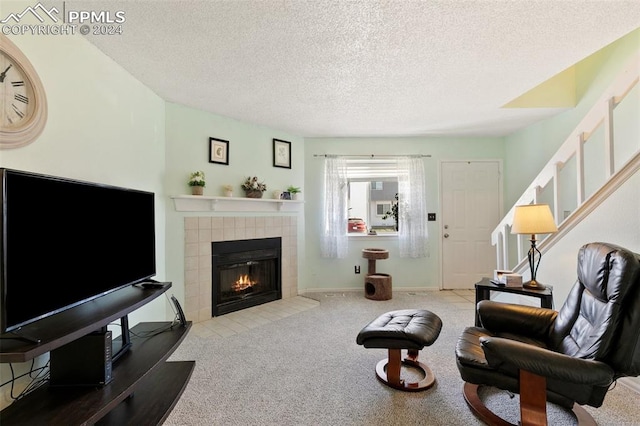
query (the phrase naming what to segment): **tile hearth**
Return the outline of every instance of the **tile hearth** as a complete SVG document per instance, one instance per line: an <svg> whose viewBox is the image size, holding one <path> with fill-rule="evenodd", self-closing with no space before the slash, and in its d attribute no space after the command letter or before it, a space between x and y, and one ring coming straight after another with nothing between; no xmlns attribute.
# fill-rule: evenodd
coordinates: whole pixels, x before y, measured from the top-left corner
<svg viewBox="0 0 640 426"><path fill-rule="evenodd" d="M272 322L300 313L319 306L323 298L334 297L344 297L345 292L329 292L309 293L287 299L279 300L206 320L193 325L190 333L202 338L222 338L229 337ZM473 315L475 304L475 292L471 290L460 290L432 291L411 291L401 292L417 297L437 298L441 301L449 303L453 308L462 311L470 311L469 315ZM348 293L358 293L362 290L355 290Z"/></svg>
<svg viewBox="0 0 640 426"><path fill-rule="evenodd" d="M279 300L212 318L194 325L190 332L200 337L215 338L228 337L271 322L311 309L320 305L318 301L313 299L301 296L297 296L291 298Z"/></svg>

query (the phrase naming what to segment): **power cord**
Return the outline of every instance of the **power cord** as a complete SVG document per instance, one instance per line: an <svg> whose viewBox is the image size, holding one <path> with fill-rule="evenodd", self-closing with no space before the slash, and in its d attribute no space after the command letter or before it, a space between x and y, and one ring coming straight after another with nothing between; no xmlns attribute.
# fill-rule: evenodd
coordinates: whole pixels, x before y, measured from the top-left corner
<svg viewBox="0 0 640 426"><path fill-rule="evenodd" d="M33 359L29 371L23 374L16 376L14 370L13 363L9 363L12 378L4 383L0 384L0 388L11 383L10 396L12 400L17 400L23 397L44 385L48 381L50 369L49 368L49 360L43 367L34 368L35 364L35 359ZM26 376L31 377L31 381L18 395L14 395L16 380Z"/></svg>
<svg viewBox="0 0 640 426"><path fill-rule="evenodd" d="M181 324L179 315L172 301L169 297L165 291L164 295L172 309L174 313L174 318L170 324L159 327L153 330L137 333L130 329L129 332L132 335L139 338L148 338L153 337L162 333L170 330L177 325ZM120 326L120 323L112 323L109 325L116 326Z"/></svg>
<svg viewBox="0 0 640 426"><path fill-rule="evenodd" d="M11 378L5 382L0 384L0 388L10 384L11 385L10 394L11 399L16 400L20 399L39 388L48 382L50 375L50 361L41 367L35 368L35 359L32 359L29 371L16 376L13 363L8 363L11 373ZM136 333L130 330L130 334L139 338L150 338L172 329L175 325L181 325L180 316L171 300L165 292L165 296L174 313L174 318L170 324L151 330L141 333ZM32 380L18 395L14 395L16 381L28 375ZM120 326L119 323L113 322L108 326Z"/></svg>

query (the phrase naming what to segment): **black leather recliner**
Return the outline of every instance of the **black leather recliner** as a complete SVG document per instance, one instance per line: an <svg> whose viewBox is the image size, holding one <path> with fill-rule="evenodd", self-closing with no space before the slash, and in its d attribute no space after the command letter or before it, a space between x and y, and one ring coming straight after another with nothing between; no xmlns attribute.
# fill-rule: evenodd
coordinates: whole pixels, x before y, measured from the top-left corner
<svg viewBox="0 0 640 426"><path fill-rule="evenodd" d="M581 425L596 422L580 405L601 406L611 384L619 377L640 375L640 256L619 246L603 243L590 243L580 249L578 257L578 279L559 312L547 309L488 301L481 301L477 307L482 326L465 328L456 345L456 358L461 377L465 381L464 394L467 402L476 415L489 424L506 424L503 420L487 409L477 395L478 386L492 386L520 394L522 424L546 424L546 400L573 410Z"/></svg>

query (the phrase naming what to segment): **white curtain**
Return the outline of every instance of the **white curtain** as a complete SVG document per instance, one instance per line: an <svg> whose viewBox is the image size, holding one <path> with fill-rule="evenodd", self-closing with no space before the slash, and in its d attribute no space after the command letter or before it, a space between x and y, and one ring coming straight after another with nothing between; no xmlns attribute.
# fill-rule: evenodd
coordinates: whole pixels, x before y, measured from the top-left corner
<svg viewBox="0 0 640 426"><path fill-rule="evenodd" d="M420 157L404 157L398 159L399 213L399 257L421 258L428 256L427 240L428 236L424 166L423 161Z"/></svg>
<svg viewBox="0 0 640 426"><path fill-rule="evenodd" d="M347 167L345 158L330 157L325 158L324 177L324 189L325 193L323 211L323 225L321 243L321 256L327 258L345 258L347 255L348 244L347 229L348 225L347 180Z"/></svg>

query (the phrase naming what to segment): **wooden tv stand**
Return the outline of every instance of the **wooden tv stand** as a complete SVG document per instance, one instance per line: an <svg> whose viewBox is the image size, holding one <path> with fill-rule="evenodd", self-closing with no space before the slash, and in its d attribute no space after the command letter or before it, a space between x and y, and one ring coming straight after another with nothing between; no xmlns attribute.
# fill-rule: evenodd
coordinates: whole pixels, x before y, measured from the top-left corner
<svg viewBox="0 0 640 426"><path fill-rule="evenodd" d="M145 322L137 325L131 329L131 348L114 363L111 383L101 387L50 387L45 385L0 411L0 422L5 426L16 424L80 425L91 424L118 425L131 424L160 424L166 419L185 388L195 365L195 361L165 362L182 341L191 326L191 321L184 327L178 324L169 329L171 322ZM145 289L137 287L127 287L23 328L26 334L40 338L41 342L37 344L16 340L0 340L0 362L25 362L85 335L123 317L166 292L170 286L159 289ZM152 331L168 329L157 334Z"/></svg>

